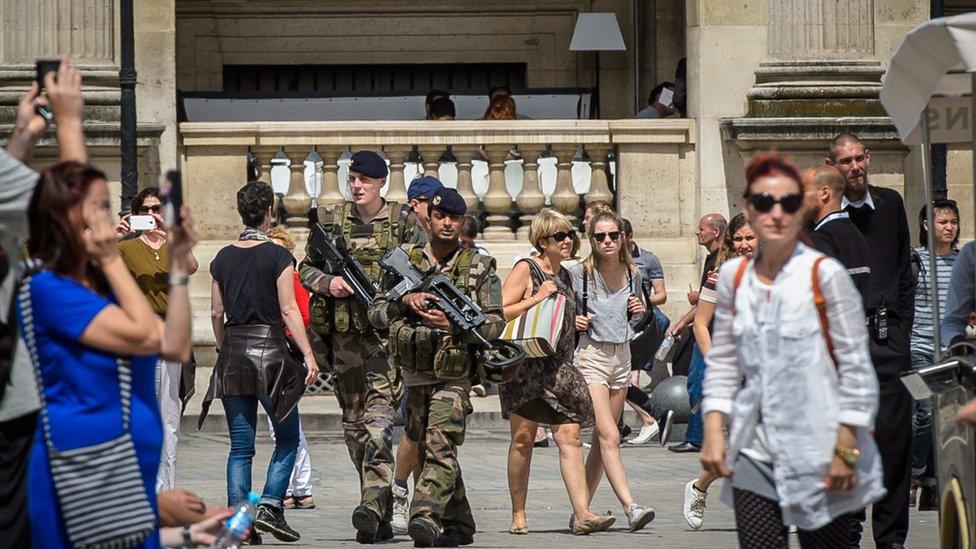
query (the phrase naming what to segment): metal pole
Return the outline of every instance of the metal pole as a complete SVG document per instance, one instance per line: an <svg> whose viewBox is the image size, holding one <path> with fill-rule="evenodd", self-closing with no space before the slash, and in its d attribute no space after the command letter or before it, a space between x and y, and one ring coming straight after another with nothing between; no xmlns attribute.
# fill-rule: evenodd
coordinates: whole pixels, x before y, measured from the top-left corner
<svg viewBox="0 0 976 549"><path fill-rule="evenodd" d="M640 50L641 46L640 31L641 22L640 13L640 4L639 0L634 0L632 5L634 26L633 28L634 36L634 78L635 90L634 94L635 108L635 114L641 110L640 69Z"/></svg>
<svg viewBox="0 0 976 549"><path fill-rule="evenodd" d="M138 192L137 145L137 122L135 89L137 78L134 62L134 37L133 0L120 0L120 25L121 53L119 79L121 94L121 122L121 181L122 185L121 208L123 213L127 213L132 199Z"/></svg>
<svg viewBox="0 0 976 549"><path fill-rule="evenodd" d="M929 252L929 263L930 301L932 306L933 334L934 343L933 348L934 363L938 363L941 359L941 333L938 297L938 282L935 229L933 217L931 159L931 138L926 106L921 115L923 137L921 146L922 160L922 172L923 194L925 201L927 229L927 245Z"/></svg>

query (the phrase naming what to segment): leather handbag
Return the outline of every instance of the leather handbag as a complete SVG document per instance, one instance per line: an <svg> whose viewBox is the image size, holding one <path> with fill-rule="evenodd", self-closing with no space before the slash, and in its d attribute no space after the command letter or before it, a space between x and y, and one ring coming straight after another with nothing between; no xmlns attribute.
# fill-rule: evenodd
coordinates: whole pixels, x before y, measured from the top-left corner
<svg viewBox="0 0 976 549"><path fill-rule="evenodd" d="M528 358L541 358L553 356L563 328L566 305L566 296L560 293L556 293L533 306L521 315L507 323L500 339L520 345ZM528 260L530 267L541 279L545 279L544 274L533 261Z"/></svg>

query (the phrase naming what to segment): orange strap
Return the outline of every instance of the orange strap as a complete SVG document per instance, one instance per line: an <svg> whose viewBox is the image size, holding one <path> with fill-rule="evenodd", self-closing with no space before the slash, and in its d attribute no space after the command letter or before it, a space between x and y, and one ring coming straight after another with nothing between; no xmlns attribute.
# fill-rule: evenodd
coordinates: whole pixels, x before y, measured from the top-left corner
<svg viewBox="0 0 976 549"><path fill-rule="evenodd" d="M732 306L732 313L734 317L737 313L735 304L737 291L745 274L749 262L749 258L743 258L738 267L733 281Z"/></svg>
<svg viewBox="0 0 976 549"><path fill-rule="evenodd" d="M825 343L831 359L836 368L838 363L835 355L833 343L829 331L829 323L826 310L826 302L821 290L819 279L819 267L823 260L827 259L827 255L822 255L815 260L812 269L812 286L814 298L814 303L817 310Z"/></svg>
<svg viewBox="0 0 976 549"><path fill-rule="evenodd" d="M817 309L823 337L825 341L828 352L835 367L838 364L829 330L829 323L826 310L826 301L821 291L819 279L819 269L821 262L829 257L826 255L822 255L815 260L812 269L812 288L815 308ZM736 309L735 304L737 291L745 274L748 264L748 259L743 259L737 268L733 282L732 305L732 311L733 317L736 313Z"/></svg>

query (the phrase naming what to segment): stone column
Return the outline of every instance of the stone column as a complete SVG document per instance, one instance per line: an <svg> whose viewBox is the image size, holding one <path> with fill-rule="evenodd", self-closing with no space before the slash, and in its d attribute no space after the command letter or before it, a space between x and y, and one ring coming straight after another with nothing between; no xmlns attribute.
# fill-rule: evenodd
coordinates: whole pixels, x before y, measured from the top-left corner
<svg viewBox="0 0 976 549"><path fill-rule="evenodd" d="M507 213L511 205L512 199L507 190L505 175L505 162L510 146L493 144L485 147L489 157L489 186L483 201L488 212L488 226L485 230L485 237L499 239L513 239L513 233L508 225L509 221Z"/></svg>
<svg viewBox="0 0 976 549"><path fill-rule="evenodd" d="M343 197L339 189L338 171L339 167L337 162L344 149L332 147L323 147L318 151L323 160L323 180L319 195L316 199L318 208L323 209L331 205L342 201Z"/></svg>
<svg viewBox="0 0 976 549"><path fill-rule="evenodd" d="M567 144L558 144L551 147L557 161L557 172L555 188L551 198L551 203L554 208L568 217L575 222L575 215L579 202L579 195L574 191L572 176L572 159L577 149L577 145Z"/></svg>
<svg viewBox="0 0 976 549"><path fill-rule="evenodd" d="M585 196L585 202L588 204L598 201L604 201L613 205L613 196L609 189L607 173L607 156L611 147L600 145L587 145L586 149L587 154L590 158L591 172L591 179L589 189Z"/></svg>
<svg viewBox="0 0 976 549"><path fill-rule="evenodd" d="M292 150L288 152L291 162L289 166L290 172L289 186L283 201L284 207L289 216L287 220L288 225L294 227L302 227L306 225L311 198L307 193L304 174L305 166L304 161L306 152L302 150Z"/></svg>
<svg viewBox="0 0 976 549"><path fill-rule="evenodd" d="M535 216L545 205L545 197L540 188L538 173L538 158L545 148L541 145L524 145L519 147L523 161L523 186L515 201L522 212L520 220L522 224L517 231L517 238L521 240L527 239L530 225Z"/></svg>
<svg viewBox="0 0 976 549"><path fill-rule="evenodd" d="M457 162L457 190L465 200L468 212L474 214L477 209L479 200L473 188L473 183L471 175L472 165L472 157L478 149L476 146L453 145L452 150Z"/></svg>
<svg viewBox="0 0 976 549"><path fill-rule="evenodd" d="M874 0L779 0L767 3L767 57L756 72L756 84L749 93L749 116L808 117L840 116L887 116L878 99L884 66L875 58L874 15Z"/></svg>
<svg viewBox="0 0 976 549"><path fill-rule="evenodd" d="M272 165L270 161L274 154L274 152L255 148L252 152L256 159L258 164L258 180L271 185L271 169Z"/></svg>
<svg viewBox="0 0 976 549"><path fill-rule="evenodd" d="M390 160L389 186L386 196L386 200L407 203L407 189L404 174L404 166L405 160L411 149L407 147L384 146L384 152Z"/></svg>
<svg viewBox="0 0 976 549"><path fill-rule="evenodd" d="M2 65L24 66L33 69L36 58L52 58L69 56L76 65L87 67L117 68L115 54L116 0L2 0L3 32Z"/></svg>

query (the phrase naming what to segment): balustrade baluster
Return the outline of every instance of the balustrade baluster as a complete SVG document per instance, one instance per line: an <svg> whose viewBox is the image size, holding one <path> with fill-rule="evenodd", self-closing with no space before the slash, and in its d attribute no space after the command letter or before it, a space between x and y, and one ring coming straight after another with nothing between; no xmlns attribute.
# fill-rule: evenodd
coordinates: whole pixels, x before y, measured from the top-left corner
<svg viewBox="0 0 976 549"><path fill-rule="evenodd" d="M305 167L304 160L307 153L301 150L291 150L288 154L291 162L289 166L290 172L289 186L283 201L284 209L288 214L287 225L294 227L302 227L306 225L311 202L311 198L307 193L304 173Z"/></svg>
<svg viewBox="0 0 976 549"><path fill-rule="evenodd" d="M604 201L613 205L613 196L609 189L607 173L607 156L610 148L603 145L587 145L586 150L587 154L590 158L591 173L589 189L585 196L585 201L588 205L597 201Z"/></svg>
<svg viewBox="0 0 976 549"><path fill-rule="evenodd" d="M445 147L438 145L419 145L418 149L422 157L423 175L434 177L439 179L439 174L440 160L445 151Z"/></svg>
<svg viewBox="0 0 976 549"><path fill-rule="evenodd" d="M579 196L574 189L572 177L572 159L578 147L571 144L558 144L551 147L553 153L557 160L556 166L557 170L555 188L551 198L551 205L558 211L569 217L571 221L575 222L575 215L579 202Z"/></svg>
<svg viewBox="0 0 976 549"><path fill-rule="evenodd" d="M390 160L388 186L386 200L402 203L407 203L407 189L405 181L404 170L405 159L411 150L409 147L384 146L383 151Z"/></svg>
<svg viewBox="0 0 976 549"><path fill-rule="evenodd" d="M323 160L323 177L321 190L317 200L318 208L321 210L336 203L343 201L343 197L340 191L338 175L338 160L344 150L345 149L332 147L323 147L319 152Z"/></svg>
<svg viewBox="0 0 976 549"><path fill-rule="evenodd" d="M472 157L479 148L473 146L453 145L452 151L457 161L457 181L456 188L463 198L466 204L468 213L475 214L478 205L479 199L473 188L473 183L471 174L472 166Z"/></svg>
<svg viewBox="0 0 976 549"><path fill-rule="evenodd" d="M511 205L512 199L507 190L505 174L505 159L510 149L509 145L489 145L485 147L489 157L489 183L487 192L484 197L483 201L488 212L488 226L485 230L486 237L500 240L507 239L513 239L514 235L511 230L507 214Z"/></svg>
<svg viewBox="0 0 976 549"><path fill-rule="evenodd" d="M541 145L524 145L519 147L523 162L523 186L516 199L517 204L522 213L520 220L522 224L517 231L517 237L522 240L527 238L530 225L535 216L545 205L545 197L540 188L538 170L538 159L545 147Z"/></svg>

